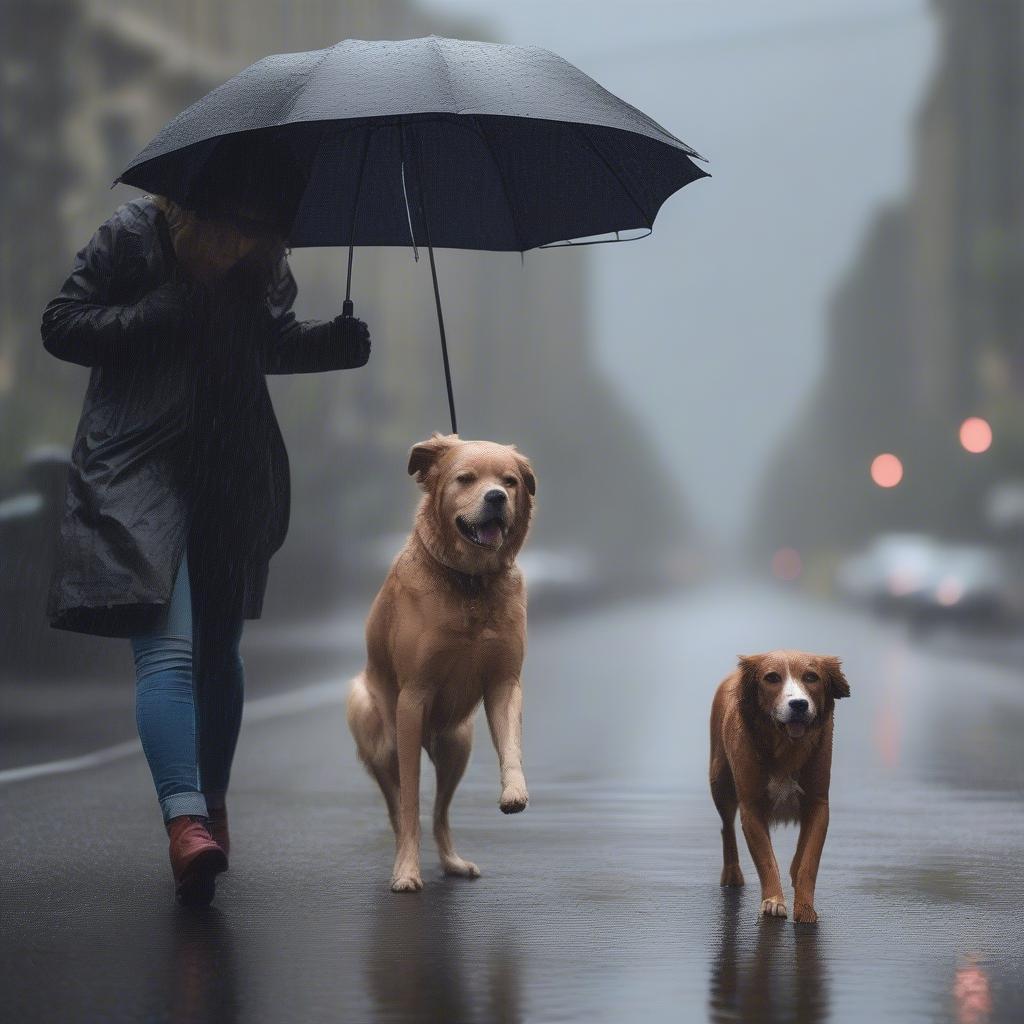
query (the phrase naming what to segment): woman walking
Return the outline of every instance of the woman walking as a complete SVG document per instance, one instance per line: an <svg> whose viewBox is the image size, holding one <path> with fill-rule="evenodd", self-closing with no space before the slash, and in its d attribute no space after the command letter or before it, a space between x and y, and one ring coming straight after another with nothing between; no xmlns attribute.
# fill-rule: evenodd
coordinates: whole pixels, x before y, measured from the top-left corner
<svg viewBox="0 0 1024 1024"><path fill-rule="evenodd" d="M351 368L366 364L371 350L366 324L348 315L329 321L297 321L292 309L297 290L286 259L286 238L305 185L302 173L271 143L249 148L241 163L230 139L220 146L181 206L162 196L147 196L122 205L78 254L71 274L42 316L42 343L56 357L92 368L73 449L48 614L53 627L130 639L136 671L136 720L167 830L177 900L186 906L211 902L217 874L228 867L229 840L225 799L242 713L244 677L239 645L244 620L260 617L270 557L285 540L289 509L288 460L263 375Z"/></svg>

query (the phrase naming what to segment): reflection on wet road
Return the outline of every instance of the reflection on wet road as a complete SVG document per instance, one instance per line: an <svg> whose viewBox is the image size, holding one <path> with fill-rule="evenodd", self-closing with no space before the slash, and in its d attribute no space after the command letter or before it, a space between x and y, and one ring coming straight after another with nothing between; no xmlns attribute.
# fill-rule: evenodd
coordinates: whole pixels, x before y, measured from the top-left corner
<svg viewBox="0 0 1024 1024"><path fill-rule="evenodd" d="M211 912L188 915L171 906L165 844L144 763L138 756L88 771L3 786L3 992L20 1020L94 1021L563 1020L951 1021L978 1024L1024 1017L1022 904L1024 678L1016 671L913 646L898 629L769 589L725 585L534 626L526 665L525 754L532 801L526 814L509 819L499 814L496 762L481 722L472 764L453 806L459 848L484 869L479 881L443 879L426 844L424 893L399 897L387 891L391 841L379 795L356 764L339 703L246 723L232 787L234 859ZM707 722L711 694L738 654L779 645L842 655L853 697L838 704L831 824L818 882L818 928L757 919L756 875L741 843L747 889L720 891L718 819L707 792ZM784 828L773 835L779 863L789 863L796 831Z"/></svg>
<svg viewBox="0 0 1024 1024"><path fill-rule="evenodd" d="M743 900L735 890L725 890L722 897L717 932L718 946L710 973L708 1006L710 1019L714 1021L756 1020L771 1024L776 1021L820 1021L828 1018L828 979L819 947L820 929L809 927L780 929L777 922L764 922L757 926L753 949L740 941L744 931Z"/></svg>

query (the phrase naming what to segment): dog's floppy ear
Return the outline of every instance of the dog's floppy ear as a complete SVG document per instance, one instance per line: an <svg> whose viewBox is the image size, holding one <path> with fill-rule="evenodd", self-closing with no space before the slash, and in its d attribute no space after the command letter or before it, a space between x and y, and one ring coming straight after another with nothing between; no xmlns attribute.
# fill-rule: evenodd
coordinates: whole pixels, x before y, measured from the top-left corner
<svg viewBox="0 0 1024 1024"><path fill-rule="evenodd" d="M763 655L759 654L751 655L738 655L738 667L740 671L740 684L741 700L746 703L755 703L757 698L758 676L760 671Z"/></svg>
<svg viewBox="0 0 1024 1024"><path fill-rule="evenodd" d="M457 434L442 435L435 430L430 439L416 444L410 449L408 465L408 474L416 476L417 483L423 486L430 470L442 455L460 440Z"/></svg>
<svg viewBox="0 0 1024 1024"><path fill-rule="evenodd" d="M516 459L519 470L522 475L527 488L528 492L531 497L536 494L536 477L532 465L527 457L516 451Z"/></svg>
<svg viewBox="0 0 1024 1024"><path fill-rule="evenodd" d="M850 697L850 687L841 667L840 658L832 656L822 657L822 663L829 690L834 699Z"/></svg>

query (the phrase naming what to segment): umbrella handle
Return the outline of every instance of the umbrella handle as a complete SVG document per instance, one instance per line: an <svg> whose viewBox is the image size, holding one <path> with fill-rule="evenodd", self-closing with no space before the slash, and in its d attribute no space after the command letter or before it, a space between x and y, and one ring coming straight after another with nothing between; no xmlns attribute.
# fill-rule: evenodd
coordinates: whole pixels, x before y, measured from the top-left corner
<svg viewBox="0 0 1024 1024"><path fill-rule="evenodd" d="M367 133L362 155L354 203L350 238L354 239L364 170L369 149L371 136ZM353 317L354 313L353 303L351 299L351 290L354 250L354 244L350 243L348 257L346 284L346 294L343 306L342 316L348 318Z"/></svg>
<svg viewBox="0 0 1024 1024"><path fill-rule="evenodd" d="M350 297L351 293L351 288L353 261L354 246L350 244L349 248L346 287L346 296L343 305L342 316L351 318L354 314L354 308L353 303Z"/></svg>

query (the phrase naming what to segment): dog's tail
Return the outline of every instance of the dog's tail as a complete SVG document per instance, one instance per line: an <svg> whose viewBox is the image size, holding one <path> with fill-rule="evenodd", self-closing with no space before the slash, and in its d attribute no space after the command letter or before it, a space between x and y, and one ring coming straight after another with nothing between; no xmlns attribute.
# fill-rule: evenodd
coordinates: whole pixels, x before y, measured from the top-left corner
<svg viewBox="0 0 1024 1024"><path fill-rule="evenodd" d="M389 753L384 723L366 684L365 673L361 672L351 680L347 699L346 712L347 721L357 747L358 754L365 765L369 766L380 763Z"/></svg>

